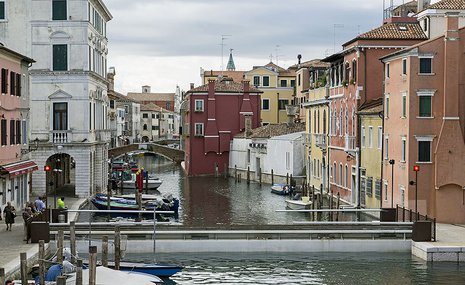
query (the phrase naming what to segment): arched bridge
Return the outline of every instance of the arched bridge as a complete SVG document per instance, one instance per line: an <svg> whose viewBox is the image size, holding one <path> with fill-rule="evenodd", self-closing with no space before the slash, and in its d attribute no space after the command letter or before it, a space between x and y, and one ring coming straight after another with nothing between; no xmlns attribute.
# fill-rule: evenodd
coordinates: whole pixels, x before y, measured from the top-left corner
<svg viewBox="0 0 465 285"><path fill-rule="evenodd" d="M119 147L113 148L108 150L108 157L116 157L124 154L130 152L138 150L144 150L148 152L151 152L159 154L177 163L184 161L184 151L182 150L166 146L161 144L148 142L148 143L131 144Z"/></svg>

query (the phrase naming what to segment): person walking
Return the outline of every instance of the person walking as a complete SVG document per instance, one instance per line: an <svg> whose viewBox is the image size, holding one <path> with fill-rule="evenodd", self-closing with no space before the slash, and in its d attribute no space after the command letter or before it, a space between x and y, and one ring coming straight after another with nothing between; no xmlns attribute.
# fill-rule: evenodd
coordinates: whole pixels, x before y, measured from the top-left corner
<svg viewBox="0 0 465 285"><path fill-rule="evenodd" d="M24 231L25 233L24 238L24 242L25 240L28 244L31 237L31 225L34 215L32 211L31 207L26 207L22 215L24 222Z"/></svg>
<svg viewBox="0 0 465 285"><path fill-rule="evenodd" d="M11 231L12 229L12 224L14 224L16 215L14 206L11 205L11 202L7 202L7 207L6 205L3 211L6 225L7 225L7 231Z"/></svg>
<svg viewBox="0 0 465 285"><path fill-rule="evenodd" d="M62 210L66 209L66 207L64 201L64 197L60 197L62 198L58 198L57 203L57 208Z"/></svg>
<svg viewBox="0 0 465 285"><path fill-rule="evenodd" d="M36 209L38 212L42 212L45 208L46 207L44 201L43 203L43 198L39 196L35 201L35 205Z"/></svg>

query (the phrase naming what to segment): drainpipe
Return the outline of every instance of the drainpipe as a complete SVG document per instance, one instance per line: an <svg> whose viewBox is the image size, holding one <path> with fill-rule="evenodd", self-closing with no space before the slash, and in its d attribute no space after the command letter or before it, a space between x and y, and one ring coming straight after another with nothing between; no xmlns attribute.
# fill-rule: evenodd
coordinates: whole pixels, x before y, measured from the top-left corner
<svg viewBox="0 0 465 285"><path fill-rule="evenodd" d="M279 106L279 91L277 94L277 124L279 124L279 111L280 113Z"/></svg>

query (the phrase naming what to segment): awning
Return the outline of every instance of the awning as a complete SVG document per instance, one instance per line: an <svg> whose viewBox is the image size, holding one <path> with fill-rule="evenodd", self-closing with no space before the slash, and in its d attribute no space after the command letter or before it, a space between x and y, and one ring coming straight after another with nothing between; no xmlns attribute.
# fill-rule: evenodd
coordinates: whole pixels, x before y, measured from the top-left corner
<svg viewBox="0 0 465 285"><path fill-rule="evenodd" d="M5 165L1 165L0 168L0 173L3 174L9 174L10 177L15 177L19 175L31 172L38 170L38 166L35 162L30 160L25 160L27 161L21 161Z"/></svg>

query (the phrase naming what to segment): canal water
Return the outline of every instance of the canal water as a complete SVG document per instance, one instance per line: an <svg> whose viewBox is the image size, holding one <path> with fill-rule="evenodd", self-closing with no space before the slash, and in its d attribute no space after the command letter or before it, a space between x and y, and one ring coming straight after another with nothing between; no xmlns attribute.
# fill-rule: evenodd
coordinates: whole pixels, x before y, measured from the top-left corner
<svg viewBox="0 0 465 285"><path fill-rule="evenodd" d="M205 254L125 254L124 261L172 263L184 266L183 271L165 280L163 284L349 284L465 284L465 266L454 263L427 263L414 257L409 253L314 253L298 254L294 253L280 254L251 253ZM170 193L180 198L180 212L179 223L186 226L195 226L212 227L224 225L235 225L290 224L296 221L310 221L310 215L305 213L275 212L279 209L285 209L285 197L270 193L270 185L235 183L234 179L205 177L191 178L184 175L180 167L159 156L135 156L134 159L149 172L162 179L163 183L158 190L162 193ZM370 220L368 216L341 215L338 220Z"/></svg>

